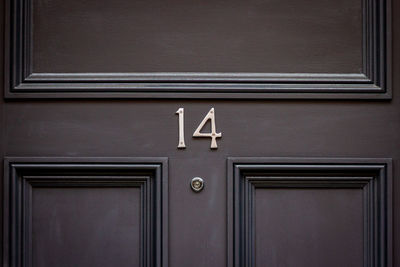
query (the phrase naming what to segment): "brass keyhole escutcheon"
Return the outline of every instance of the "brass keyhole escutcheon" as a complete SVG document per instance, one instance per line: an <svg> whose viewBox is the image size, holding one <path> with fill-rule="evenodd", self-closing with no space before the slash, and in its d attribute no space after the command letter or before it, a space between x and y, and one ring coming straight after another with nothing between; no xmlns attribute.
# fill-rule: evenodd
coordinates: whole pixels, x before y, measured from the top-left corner
<svg viewBox="0 0 400 267"><path fill-rule="evenodd" d="M204 187L204 182L202 178L198 177L194 177L191 181L190 185L191 185L192 190L196 192L200 192Z"/></svg>

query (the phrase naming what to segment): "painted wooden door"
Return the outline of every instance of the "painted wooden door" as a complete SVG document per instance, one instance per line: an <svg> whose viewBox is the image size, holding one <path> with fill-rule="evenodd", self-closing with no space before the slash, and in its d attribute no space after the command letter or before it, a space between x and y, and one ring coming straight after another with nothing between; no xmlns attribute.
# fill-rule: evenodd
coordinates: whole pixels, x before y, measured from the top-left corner
<svg viewBox="0 0 400 267"><path fill-rule="evenodd" d="M0 154L4 162L2 169L2 261L4 267L83 267L93 266L218 267L225 266L318 267L322 266L383 267L400 266L400 201L399 164L400 156L400 26L399 1L383 0L146 0L1 0L1 75L3 96L0 101Z"/></svg>

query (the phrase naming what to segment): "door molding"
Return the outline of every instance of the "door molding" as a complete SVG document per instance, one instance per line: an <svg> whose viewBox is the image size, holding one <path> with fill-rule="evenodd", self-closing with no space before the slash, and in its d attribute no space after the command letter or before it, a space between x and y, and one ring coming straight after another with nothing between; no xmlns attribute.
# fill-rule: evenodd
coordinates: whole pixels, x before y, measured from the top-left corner
<svg viewBox="0 0 400 267"><path fill-rule="evenodd" d="M140 266L168 266L168 158L73 158L33 157L31 158L6 158L4 162L5 172L4 179L3 212L3 266L32 266L32 191L36 188L61 188L70 187L77 188L106 187L121 188L134 187L139 188L141 200L140 255Z"/></svg>
<svg viewBox="0 0 400 267"><path fill-rule="evenodd" d="M392 166L391 159L369 159L347 158L334 159L330 158L256 158L228 158L227 201L227 252L227 266L255 266L255 248L254 201L253 197L256 188L329 188L333 189L340 188L362 190L363 198L363 230L364 240L363 245L364 266L392 266Z"/></svg>

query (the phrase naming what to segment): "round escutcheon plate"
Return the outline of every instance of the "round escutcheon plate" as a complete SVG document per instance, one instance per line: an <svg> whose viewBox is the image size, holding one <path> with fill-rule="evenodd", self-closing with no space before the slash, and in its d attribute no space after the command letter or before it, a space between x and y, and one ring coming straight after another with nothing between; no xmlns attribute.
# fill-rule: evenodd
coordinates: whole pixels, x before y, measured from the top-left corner
<svg viewBox="0 0 400 267"><path fill-rule="evenodd" d="M190 184L193 191L198 192L200 192L204 187L204 183L203 179L199 177L196 177L192 179Z"/></svg>

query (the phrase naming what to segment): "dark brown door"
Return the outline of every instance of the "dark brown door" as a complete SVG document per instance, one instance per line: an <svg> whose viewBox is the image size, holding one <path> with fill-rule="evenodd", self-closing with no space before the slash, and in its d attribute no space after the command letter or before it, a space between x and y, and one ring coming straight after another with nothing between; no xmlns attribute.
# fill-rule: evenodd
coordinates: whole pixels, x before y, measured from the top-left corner
<svg viewBox="0 0 400 267"><path fill-rule="evenodd" d="M1 75L3 96L0 101L0 154L4 160L2 175L2 258L4 267L89 267L93 266L216 267L323 267L400 267L400 185L399 181L400 157L400 24L399 1L383 0L114 0L1 0Z"/></svg>

